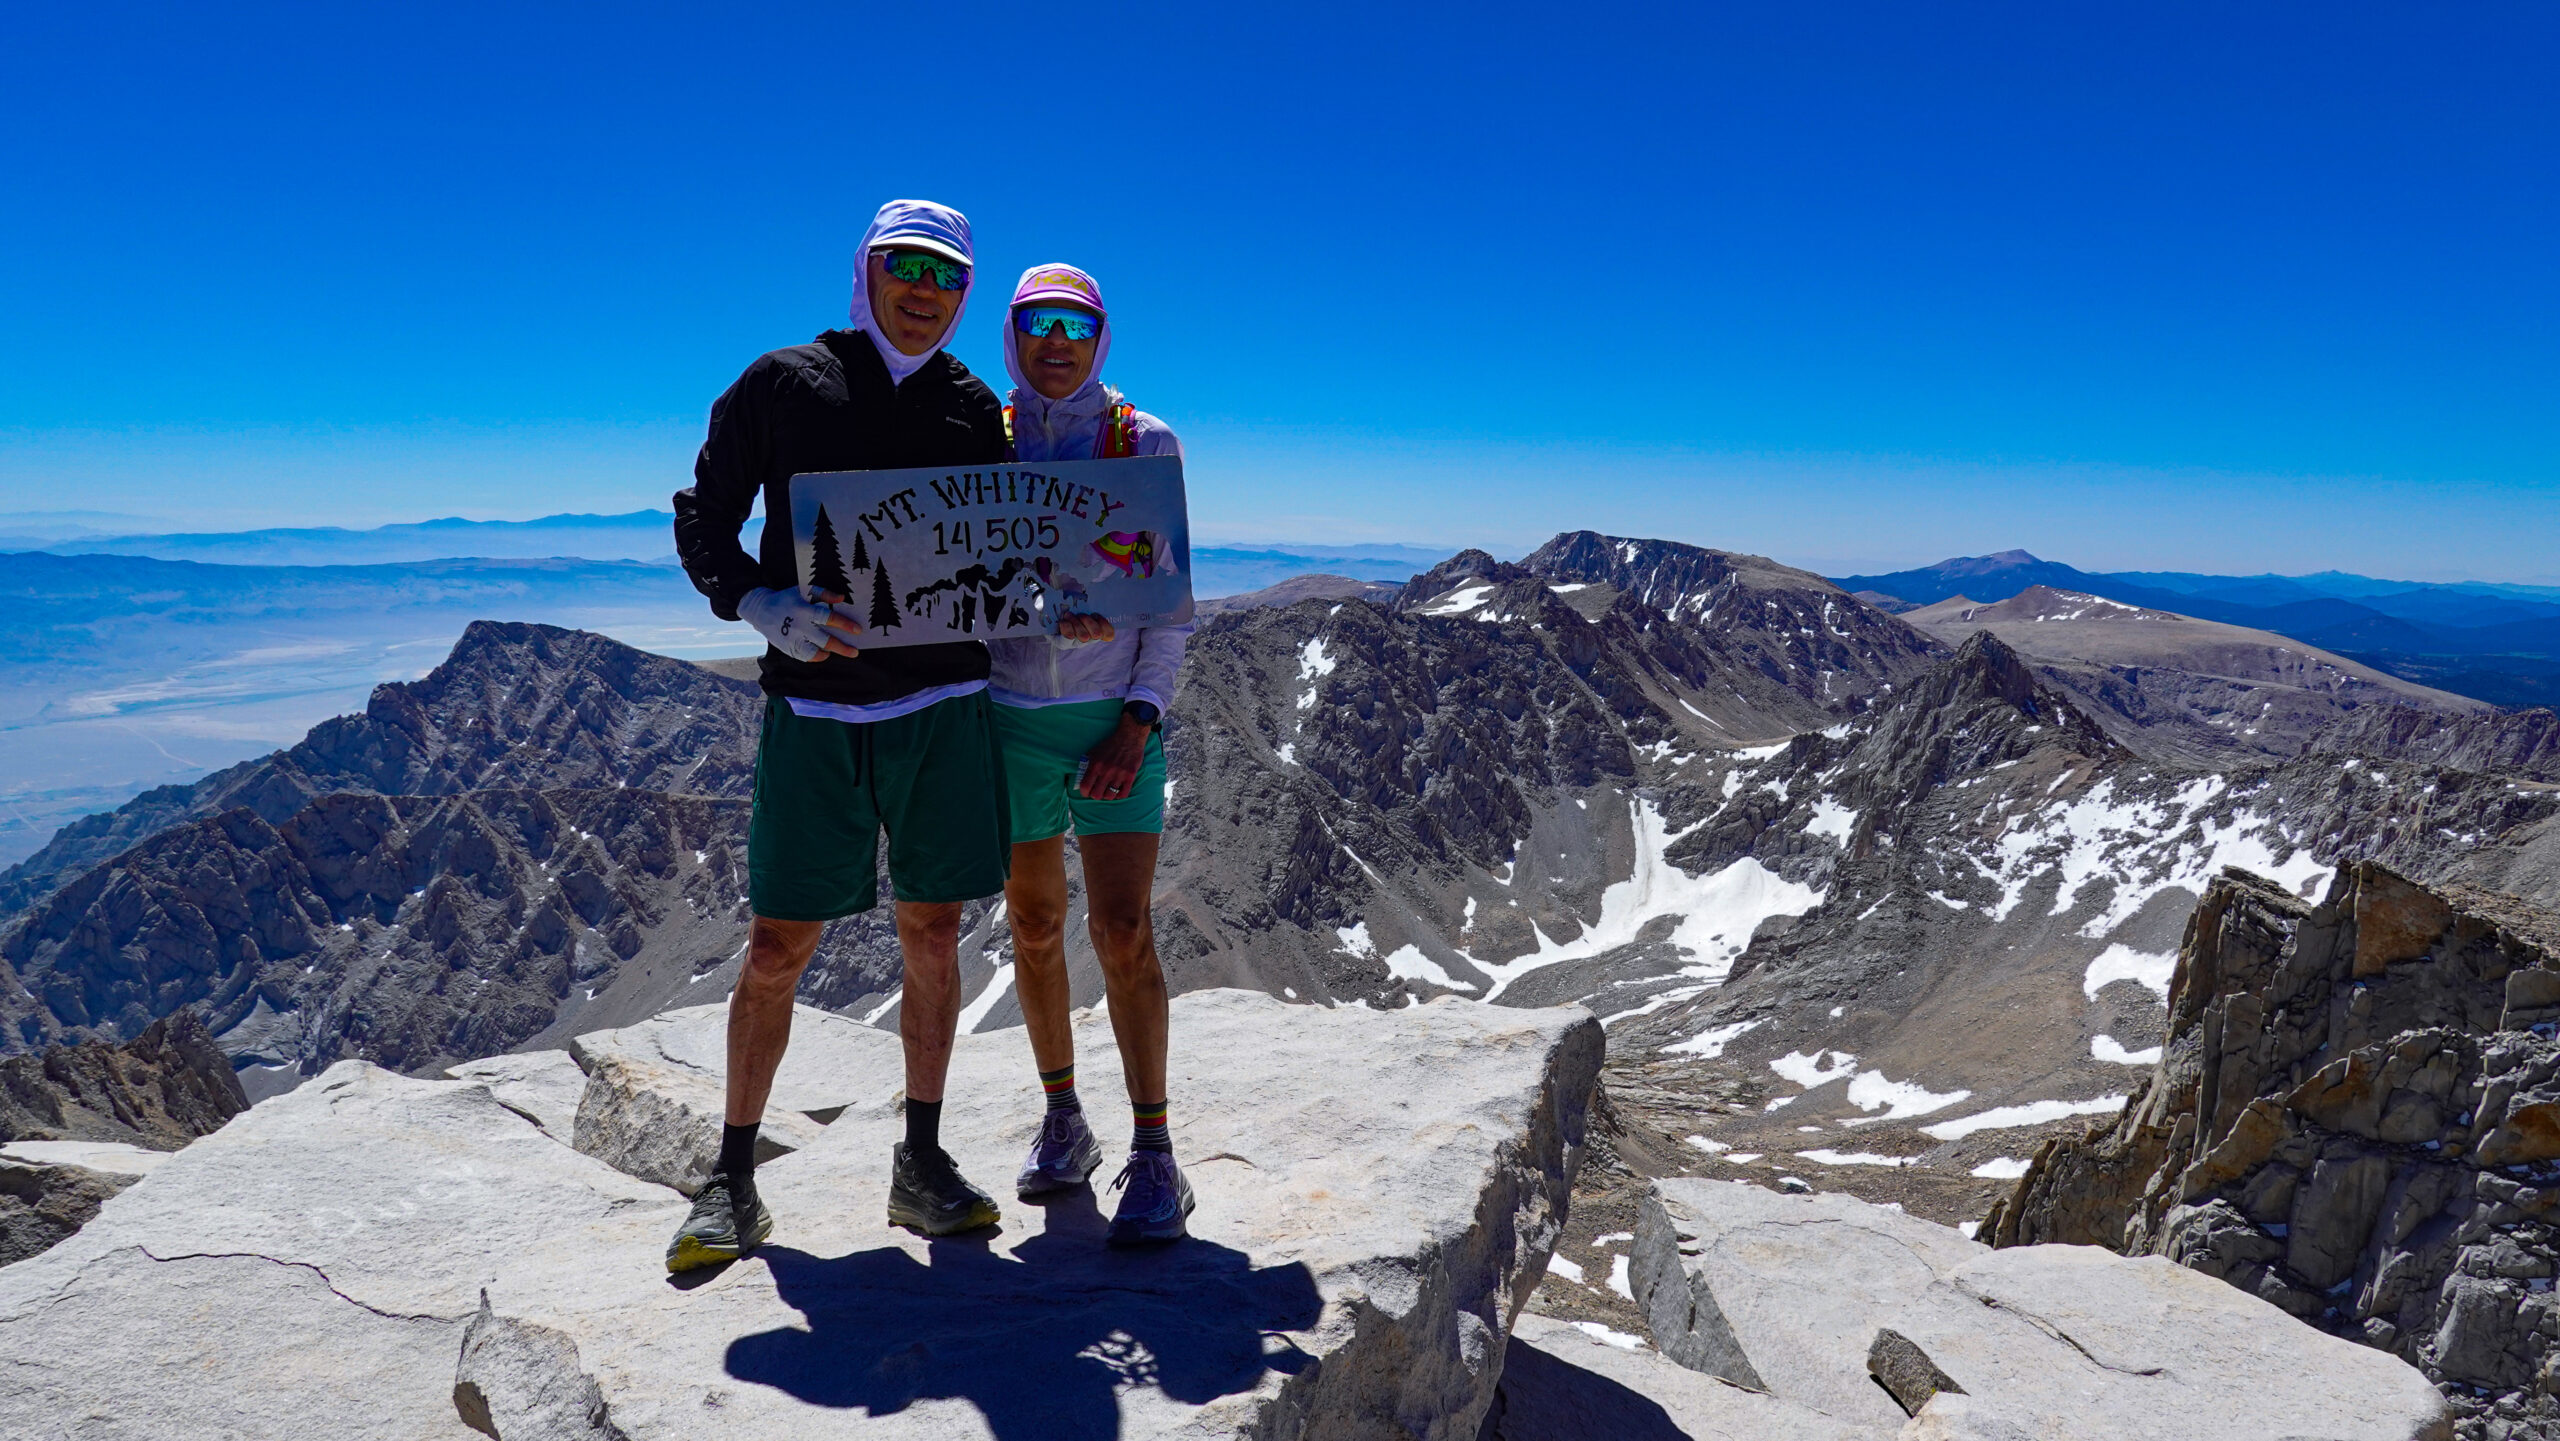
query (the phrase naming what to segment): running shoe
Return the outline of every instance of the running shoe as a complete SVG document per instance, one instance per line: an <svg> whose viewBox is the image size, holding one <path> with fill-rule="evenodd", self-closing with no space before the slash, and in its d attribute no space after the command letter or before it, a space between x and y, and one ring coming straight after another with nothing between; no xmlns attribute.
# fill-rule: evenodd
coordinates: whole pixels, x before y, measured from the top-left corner
<svg viewBox="0 0 2560 1441"><path fill-rule="evenodd" d="M773 1218L758 1195L751 1173L738 1175L715 1173L697 1194L689 1214L666 1250L666 1265L671 1274L734 1260L768 1240L773 1227Z"/></svg>
<svg viewBox="0 0 2560 1441"><path fill-rule="evenodd" d="M937 1147L928 1154L915 1155L903 1140L893 1148L893 1177L887 1210L889 1223L929 1236L949 1236L996 1224L1001 1215L991 1198L960 1175L947 1153Z"/></svg>
<svg viewBox="0 0 2560 1441"><path fill-rule="evenodd" d="M1109 1227L1108 1243L1116 1247L1168 1243L1187 1236L1187 1218L1196 1206L1193 1190L1168 1151L1135 1150L1111 1186L1126 1189Z"/></svg>
<svg viewBox="0 0 2560 1441"><path fill-rule="evenodd" d="M1028 1157L1017 1176L1017 1196L1025 1201L1083 1185L1104 1160L1103 1148L1090 1129L1080 1108L1048 1111Z"/></svg>

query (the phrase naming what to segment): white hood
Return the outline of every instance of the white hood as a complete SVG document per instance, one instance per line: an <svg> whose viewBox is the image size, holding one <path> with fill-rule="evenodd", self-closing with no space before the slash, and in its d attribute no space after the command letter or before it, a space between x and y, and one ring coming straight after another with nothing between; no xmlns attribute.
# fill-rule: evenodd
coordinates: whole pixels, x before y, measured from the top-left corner
<svg viewBox="0 0 2560 1441"><path fill-rule="evenodd" d="M851 326L869 336L896 384L902 384L957 334L970 291L962 291L945 330L942 346L921 356L908 356L882 337L872 315L869 297L871 253L884 236L895 238L911 235L931 241L936 250L956 251L960 257L972 257L969 223L958 211L928 201L894 200L883 205L864 234L857 256L850 312Z"/></svg>

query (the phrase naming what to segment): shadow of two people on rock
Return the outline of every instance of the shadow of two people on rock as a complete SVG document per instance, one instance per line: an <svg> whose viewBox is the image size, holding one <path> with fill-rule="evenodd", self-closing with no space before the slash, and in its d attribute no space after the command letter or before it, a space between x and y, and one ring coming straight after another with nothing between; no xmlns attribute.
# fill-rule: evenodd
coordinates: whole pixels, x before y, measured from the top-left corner
<svg viewBox="0 0 2560 1441"><path fill-rule="evenodd" d="M1113 1251L1103 1244L1107 1226L1088 1190L1050 1204L1045 1231L1001 1256L983 1235L931 1242L925 1263L896 1245L830 1259L772 1245L757 1251L784 1302L805 1314L807 1325L742 1336L727 1350L727 1371L739 1380L773 1387L813 1405L893 1415L920 1399L964 1399L975 1405L998 1441L1106 1441L1120 1435L1118 1389L1151 1386L1175 1401L1199 1404L1255 1387L1268 1370L1293 1375L1317 1362L1280 1334L1313 1326L1323 1307L1312 1273L1302 1264L1256 1268L1244 1253L1194 1238L1154 1251Z"/></svg>

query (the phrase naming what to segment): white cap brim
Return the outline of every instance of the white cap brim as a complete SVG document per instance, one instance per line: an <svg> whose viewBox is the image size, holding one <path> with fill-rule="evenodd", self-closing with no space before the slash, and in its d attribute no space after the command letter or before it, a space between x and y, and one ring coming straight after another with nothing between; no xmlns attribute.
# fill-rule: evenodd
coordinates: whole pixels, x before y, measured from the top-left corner
<svg viewBox="0 0 2560 1441"><path fill-rule="evenodd" d="M893 233L876 237L871 246L872 253L892 249L910 249L928 252L962 265L974 267L974 262L968 255L961 253L946 241L932 235L913 233Z"/></svg>
<svg viewBox="0 0 2560 1441"><path fill-rule="evenodd" d="M1038 290L1017 298L1011 302L1011 309L1040 308L1044 306L1070 308L1102 318L1106 315L1095 303L1091 297L1078 292L1062 288Z"/></svg>

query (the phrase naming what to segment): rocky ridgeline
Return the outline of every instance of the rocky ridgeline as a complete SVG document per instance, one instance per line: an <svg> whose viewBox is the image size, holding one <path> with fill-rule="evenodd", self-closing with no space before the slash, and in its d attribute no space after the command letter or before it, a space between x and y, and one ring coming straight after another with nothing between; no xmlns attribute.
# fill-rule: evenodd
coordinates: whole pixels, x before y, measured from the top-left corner
<svg viewBox="0 0 2560 1441"><path fill-rule="evenodd" d="M184 785L156 788L119 808L68 825L35 855L0 874L0 916L27 909L83 870L174 824L245 808L270 825L282 825L311 800L327 794L450 795L478 789L612 788L741 797L748 793L761 706L754 686L594 635L533 624L480 621L470 624L446 660L421 680L377 686L364 714L325 721L293 747Z"/></svg>
<svg viewBox="0 0 2560 1441"><path fill-rule="evenodd" d="M1544 620L1556 604L1590 620L1651 701L1705 722L1730 743L1772 738L1829 723L1892 690L1945 652L1931 638L1848 596L1823 578L1760 558L1670 542L1609 537L1586 531L1561 534L1513 566L1476 550L1464 551L1407 584L1395 609L1420 614ZM1589 648L1568 644L1565 655L1580 668Z"/></svg>
<svg viewBox="0 0 2560 1441"><path fill-rule="evenodd" d="M2560 714L2545 707L2517 712L2455 716L2409 708L2377 708L2360 713L2350 722L2334 726L2314 740L2313 749L2326 753L2418 762L2442 768L2521 775L2547 781L2560 781Z"/></svg>
<svg viewBox="0 0 2560 1441"><path fill-rule="evenodd" d="M2423 887L2374 862L2342 866L2322 902L2309 906L2242 873L2216 880L2190 922L2171 991L2165 1054L2113 1126L2047 1143L1981 1232L1998 1246L2067 1241L2169 1258L2270 1302L2318 1327L2406 1358L2440 1385L2462 1415L2461 1435L2499 1441L2560 1436L2560 1075L2560 917L2510 897L2459 886Z"/></svg>
<svg viewBox="0 0 2560 1441"><path fill-rule="evenodd" d="M1632 808L1640 796L1664 817L1707 813L1740 740L1782 737L1859 714L1944 659L1929 640L1805 573L1701 548L1575 533L1511 567L1469 551L1409 583L1392 606L1310 602L1219 619L1194 638L1168 738L1176 778L1158 937L1178 984L1245 984L1280 993L1400 1004L1407 996L1493 993L1493 971L1586 931L1607 890L1653 860ZM1575 998L1634 975L1671 975L1680 964L1675 950L1652 938L1594 972L1581 966L1551 972L1516 998L1531 1005ZM1078 997L1099 995L1097 983L1080 976Z"/></svg>
<svg viewBox="0 0 2560 1441"><path fill-rule="evenodd" d="M1986 628L2030 658L2040 678L2066 692L2123 745L2150 760L2202 768L2243 765L2299 755L2313 737L2346 724L2365 725L2374 712L2458 717L2488 710L2486 704L2424 687L2283 636L2036 585L1993 605L1960 597L1900 613L1905 621L1953 645Z"/></svg>
<svg viewBox="0 0 2560 1441"><path fill-rule="evenodd" d="M744 938L744 830L761 698L753 685L591 635L535 625L476 623L428 678L378 687L366 713L325 722L297 747L78 824L10 876L11 893L33 900L1 930L0 1050L132 1035L183 1006L201 1009L255 1095L270 1094L351 1055L414 1071L650 1016L707 983L724 990ZM844 1005L891 990L897 967L889 920L875 914L831 926L802 993L819 1004ZM111 846L107 860L72 863Z"/></svg>

